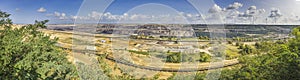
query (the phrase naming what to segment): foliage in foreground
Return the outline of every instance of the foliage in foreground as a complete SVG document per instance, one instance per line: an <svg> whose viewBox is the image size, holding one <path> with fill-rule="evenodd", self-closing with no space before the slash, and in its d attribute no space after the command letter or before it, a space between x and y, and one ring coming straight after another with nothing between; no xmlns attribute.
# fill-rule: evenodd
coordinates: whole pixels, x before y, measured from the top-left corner
<svg viewBox="0 0 300 80"><path fill-rule="evenodd" d="M300 48L300 27L296 27L298 28L293 29L292 33L290 33L296 37L291 39L287 42L283 42L285 41L280 42L276 41L277 42L264 42L255 45L262 54L259 55L247 56L240 58L241 68L239 69L234 69L227 73L223 73L221 77L221 79L230 79L228 80L235 79L257 79L278 80L293 80L300 79L300 56L299 58L300 52L299 54Z"/></svg>
<svg viewBox="0 0 300 80"><path fill-rule="evenodd" d="M50 36L47 36L43 33L37 30L39 28L46 28L45 24L49 21L47 20L41 22L37 21L33 24L23 26L19 28L13 27L11 20L8 17L10 16L7 13L0 11L0 49L0 80L5 79L13 79L11 80L20 79L32 80L43 79L73 79L77 78L76 67L66 59L66 53L59 48L55 46L57 39L50 39Z"/></svg>

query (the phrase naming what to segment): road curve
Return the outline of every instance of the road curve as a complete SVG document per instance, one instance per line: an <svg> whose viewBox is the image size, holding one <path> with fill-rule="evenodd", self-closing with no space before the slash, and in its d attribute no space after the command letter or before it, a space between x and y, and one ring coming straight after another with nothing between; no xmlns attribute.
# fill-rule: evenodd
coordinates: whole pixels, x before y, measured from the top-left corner
<svg viewBox="0 0 300 80"><path fill-rule="evenodd" d="M154 71L169 72L189 72L204 71L213 69L217 69L231 66L238 64L239 64L238 60L236 60L238 59L234 60L224 63L224 65L220 66L212 66L210 65L206 67L194 68L177 69L171 68L163 68L155 67L147 66L139 65L128 62L121 60L115 59L112 57L107 56L106 59L114 62L122 64L133 67L147 70Z"/></svg>
<svg viewBox="0 0 300 80"><path fill-rule="evenodd" d="M181 69L167 68L163 68L148 66L146 66L135 64L128 62L127 62L123 60L114 59L113 57L106 56L106 59L114 62L122 64L133 67L147 70L154 71L169 72L189 72L204 71L214 69L216 69L232 66L240 63L237 61L239 60L235 59L227 61L224 61L224 65L210 65L202 67L196 68L185 68ZM65 46L65 44L59 44L59 43L56 45L64 49L74 50L73 49ZM81 51L83 50L78 50Z"/></svg>

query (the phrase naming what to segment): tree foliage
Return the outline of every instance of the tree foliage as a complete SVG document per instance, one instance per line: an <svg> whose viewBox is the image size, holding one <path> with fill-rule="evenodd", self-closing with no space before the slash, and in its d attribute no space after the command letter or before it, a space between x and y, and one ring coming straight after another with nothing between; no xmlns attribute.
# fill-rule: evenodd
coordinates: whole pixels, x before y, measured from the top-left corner
<svg viewBox="0 0 300 80"><path fill-rule="evenodd" d="M255 49L249 45L240 45L240 47L238 47L242 50L238 53L242 53L240 54L245 55L255 53Z"/></svg>
<svg viewBox="0 0 300 80"><path fill-rule="evenodd" d="M172 53L168 54L168 56L166 58L166 62L177 63L183 62L182 61L182 54L179 52L175 52L177 53Z"/></svg>
<svg viewBox="0 0 300 80"><path fill-rule="evenodd" d="M234 72L226 73L222 74L221 78L224 79L244 79L251 80L255 79L278 80L296 80L300 79L300 57L299 59L300 52L299 54L300 47L299 49L300 43L300 27L294 28L291 34L295 36L295 38L290 39L287 43L267 42L258 43L255 45L261 53L262 52L267 54L263 54L252 56L245 56L239 59L239 60L241 64L241 68L239 69L234 69Z"/></svg>
<svg viewBox="0 0 300 80"><path fill-rule="evenodd" d="M200 52L199 54L200 56L199 61L202 62L206 62L210 61L211 57L210 55L204 52Z"/></svg>
<svg viewBox="0 0 300 80"><path fill-rule="evenodd" d="M11 80L20 79L27 79L31 80L44 79L72 79L77 78L77 75L75 66L67 60L66 55L68 55L59 48L60 47L55 46L57 39L50 39L50 37L37 30L40 28L46 28L45 24L49 21L48 20L42 21L36 21L35 24L30 24L25 26L19 27L14 27L12 24L11 19L7 18L10 16L7 13L0 11L0 30L1 28L0 37L0 79L13 79Z"/></svg>

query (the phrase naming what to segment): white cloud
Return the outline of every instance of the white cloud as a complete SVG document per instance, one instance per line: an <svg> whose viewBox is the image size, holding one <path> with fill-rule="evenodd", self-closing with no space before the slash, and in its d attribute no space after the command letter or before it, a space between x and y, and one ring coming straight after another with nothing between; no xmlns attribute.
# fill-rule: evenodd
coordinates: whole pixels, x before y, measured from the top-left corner
<svg viewBox="0 0 300 80"><path fill-rule="evenodd" d="M43 13L47 11L46 10L44 7L42 7L38 9L37 12Z"/></svg>
<svg viewBox="0 0 300 80"><path fill-rule="evenodd" d="M69 17L67 17L65 13L61 13L61 16L60 14L59 19L69 19Z"/></svg>
<svg viewBox="0 0 300 80"><path fill-rule="evenodd" d="M227 7L223 10L224 12L223 16L224 14L226 21L226 23L235 23L237 18L238 18L239 14L240 14L242 13L237 10L243 6L243 4L237 2L233 2L235 3L228 5L228 7Z"/></svg>
<svg viewBox="0 0 300 80"><path fill-rule="evenodd" d="M60 13L55 11L54 14L54 16L59 17L61 14Z"/></svg>
<svg viewBox="0 0 300 80"><path fill-rule="evenodd" d="M273 19L274 23L277 23L278 20L282 15L279 9L277 8L272 8L272 9L269 16L268 17Z"/></svg>
<svg viewBox="0 0 300 80"><path fill-rule="evenodd" d="M253 17L261 14L265 12L265 10L263 9L257 9L257 7L255 6L250 6L246 11L240 14L239 13L239 17Z"/></svg>
<svg viewBox="0 0 300 80"><path fill-rule="evenodd" d="M64 17L67 15L65 13L61 13L61 16Z"/></svg>
<svg viewBox="0 0 300 80"><path fill-rule="evenodd" d="M18 8L16 8L15 11L20 11L20 9Z"/></svg>
<svg viewBox="0 0 300 80"><path fill-rule="evenodd" d="M235 3L229 5L226 9L226 10L237 9L238 9L244 5L242 4L237 2L233 2Z"/></svg>
<svg viewBox="0 0 300 80"><path fill-rule="evenodd" d="M67 14L62 12L63 13L55 11L54 13L50 14L46 14L46 16L50 16L51 18L51 16L57 19L65 20L68 19L72 19L74 17L72 16L68 17Z"/></svg>
<svg viewBox="0 0 300 80"><path fill-rule="evenodd" d="M257 9L256 6L251 6L247 9L250 10L256 10Z"/></svg>
<svg viewBox="0 0 300 80"><path fill-rule="evenodd" d="M252 6L248 7L246 11L239 14L238 15L240 23L241 22L245 22L249 23L249 22L253 24L257 22L258 21L265 21L263 20L258 20L261 19L266 19L264 18L260 18L261 16L265 11L264 9L257 9L257 7L255 6Z"/></svg>
<svg viewBox="0 0 300 80"><path fill-rule="evenodd" d="M208 12L211 13L217 13L222 11L222 9L220 8L221 7L215 4L214 5L214 6L210 8Z"/></svg>
<svg viewBox="0 0 300 80"><path fill-rule="evenodd" d="M265 13L265 9L260 9L255 6L248 6L244 12L239 12L241 11L237 10L243 6L243 4L235 2L236 3L231 4L223 9L219 6L215 4L209 9L208 14L195 14L190 13L180 12L176 14L168 14L154 15L150 14L144 15L146 14L129 13L119 14L115 14L108 12L103 13L99 12L93 11L89 13L84 16L75 16L69 15L63 12L55 12L51 14L46 14L49 16L53 16L57 19L66 20L70 20L74 21L75 19L81 21L90 21L99 22L99 18L101 22L124 22L124 23L128 22L139 23L145 22L160 23L158 22L167 23L183 23L187 22L196 23L203 23L206 21L202 20L204 19L208 20L206 22L213 23L212 21L216 21L216 23L220 23L221 20L226 21L226 23L250 23L248 22L257 23L262 23L266 22L266 18L277 19L274 21L281 21L279 19L282 15L282 14L279 9L275 9L275 8L270 11L270 13L264 14ZM298 15L293 15L293 17L290 16L285 18L286 21L292 21L296 22L297 21L299 22L300 18L296 17L294 17Z"/></svg>
<svg viewBox="0 0 300 80"><path fill-rule="evenodd" d="M270 18L281 17L282 15L279 9L277 8L273 8L271 11L270 15L269 16Z"/></svg>
<svg viewBox="0 0 300 80"><path fill-rule="evenodd" d="M168 22L172 23L176 23L180 22L184 23L185 22L189 22L184 20L197 20L200 15L198 14L187 14L182 12L182 13L175 14L171 15L172 14L153 15L149 14L149 15L142 14L138 14L130 13L132 14L126 13L119 15L109 13L111 12L102 13L94 11L90 12L92 13L87 14L87 16L70 16L71 19L77 19L79 21L85 20L88 21L97 21L101 18L100 22L117 22L134 23L150 22L157 23L168 23ZM186 17L187 19L184 18Z"/></svg>

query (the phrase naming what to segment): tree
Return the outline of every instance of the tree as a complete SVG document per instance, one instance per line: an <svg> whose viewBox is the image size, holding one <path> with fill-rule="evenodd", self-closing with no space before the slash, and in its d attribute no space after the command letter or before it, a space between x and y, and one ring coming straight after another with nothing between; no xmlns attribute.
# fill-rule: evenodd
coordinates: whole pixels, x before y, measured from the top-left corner
<svg viewBox="0 0 300 80"><path fill-rule="evenodd" d="M232 44L233 42L232 41L228 41L228 44Z"/></svg>
<svg viewBox="0 0 300 80"><path fill-rule="evenodd" d="M254 45L256 49L259 49L263 46L258 42L256 42L255 45Z"/></svg>
<svg viewBox="0 0 300 80"><path fill-rule="evenodd" d="M241 49L243 49L239 52L244 55L253 53L254 52L254 48L250 47L252 46L246 45L245 46L241 45L240 48Z"/></svg>
<svg viewBox="0 0 300 80"><path fill-rule="evenodd" d="M244 44L240 42L236 42L235 46L243 46Z"/></svg>
<svg viewBox="0 0 300 80"><path fill-rule="evenodd" d="M204 52L201 52L199 53L200 57L199 61L202 62L206 62L210 61L211 57L210 55Z"/></svg>
<svg viewBox="0 0 300 80"><path fill-rule="evenodd" d="M78 78L75 66L67 60L66 56L67 54L60 48L55 45L58 38L52 39L48 36L37 30L40 28L46 28L45 24L49 21L48 20L42 21L36 21L35 24L32 24L20 27L21 28L13 27L12 24L11 19L7 18L10 16L7 13L0 11L0 30L1 28L0 37L0 79L27 79L31 80L44 79L71 79Z"/></svg>
<svg viewBox="0 0 300 80"><path fill-rule="evenodd" d="M241 58L240 62L242 63L242 68L235 74L238 76L237 79L265 79L272 80L289 79L287 80L299 79L300 77L298 77L299 71L300 66L296 65L299 64L299 57L292 52L288 51L287 46L282 45L281 47L277 49L278 51L278 52L261 56L253 57L247 57Z"/></svg>
<svg viewBox="0 0 300 80"><path fill-rule="evenodd" d="M262 54L254 56L246 56L239 58L239 61L241 65L241 68L235 72L226 74L227 73L225 73L221 75L225 75L220 78L229 79L252 79L250 80L256 79L277 80L293 80L300 79L300 75L299 77L300 71L300 59L299 55L300 55L299 51L300 41L300 27L296 27L298 28L293 29L292 33L290 33L296 37L291 39L286 43L285 44L273 42L274 43L268 42L262 42L259 47L263 50L260 51L268 52L266 54ZM231 76L226 76L229 75Z"/></svg>
<svg viewBox="0 0 300 80"><path fill-rule="evenodd" d="M169 54L166 59L166 62L177 63L183 62L182 61L182 54L179 52L175 52L177 53L169 53Z"/></svg>
<svg viewBox="0 0 300 80"><path fill-rule="evenodd" d="M300 48L299 44L300 46L300 27L298 27L293 29L291 34L295 36L295 38L289 40L289 47L290 51L297 53L299 53L299 52ZM300 55L300 54L297 54L299 55Z"/></svg>

